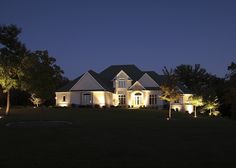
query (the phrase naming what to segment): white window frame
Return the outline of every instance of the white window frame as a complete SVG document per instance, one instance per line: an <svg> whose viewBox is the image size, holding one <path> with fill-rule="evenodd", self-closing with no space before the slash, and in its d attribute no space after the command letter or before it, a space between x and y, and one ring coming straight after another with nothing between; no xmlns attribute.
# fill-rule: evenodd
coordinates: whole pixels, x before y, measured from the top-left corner
<svg viewBox="0 0 236 168"><path fill-rule="evenodd" d="M125 79L118 79L118 88L126 88L126 83Z"/></svg>

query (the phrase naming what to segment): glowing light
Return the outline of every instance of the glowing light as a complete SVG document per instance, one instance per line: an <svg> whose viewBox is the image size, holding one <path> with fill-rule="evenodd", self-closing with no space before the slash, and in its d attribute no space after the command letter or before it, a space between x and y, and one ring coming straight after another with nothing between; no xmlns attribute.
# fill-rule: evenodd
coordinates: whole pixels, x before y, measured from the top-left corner
<svg viewBox="0 0 236 168"><path fill-rule="evenodd" d="M68 103L66 102L60 102L59 101L58 106L63 107L68 107Z"/></svg>
<svg viewBox="0 0 236 168"><path fill-rule="evenodd" d="M182 105L178 104L172 104L171 107L172 109L180 111L182 110Z"/></svg>
<svg viewBox="0 0 236 168"><path fill-rule="evenodd" d="M186 112L187 110L189 114L193 113L193 105L185 105L184 107Z"/></svg>
<svg viewBox="0 0 236 168"><path fill-rule="evenodd" d="M208 114L211 116L211 115L215 116L219 116L220 114L220 112L219 111L215 111Z"/></svg>
<svg viewBox="0 0 236 168"><path fill-rule="evenodd" d="M97 104L101 107L105 106L105 97L104 92L93 92L93 104Z"/></svg>

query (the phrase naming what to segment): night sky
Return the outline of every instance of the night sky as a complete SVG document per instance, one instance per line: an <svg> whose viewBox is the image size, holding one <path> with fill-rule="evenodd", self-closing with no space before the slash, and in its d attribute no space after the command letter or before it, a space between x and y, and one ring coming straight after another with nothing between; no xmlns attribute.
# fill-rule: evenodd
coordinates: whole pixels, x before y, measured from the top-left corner
<svg viewBox="0 0 236 168"><path fill-rule="evenodd" d="M91 69L99 72L108 66L114 64L135 64L140 68L144 70L154 70L161 74L161 70L165 65L169 68L182 64L200 64L211 73L223 77L227 71L227 67L232 61L236 61L236 0L145 0L96 0L92 1L88 0L81 1L77 0L52 1L46 0L0 0L0 24L15 24L23 29L21 39L30 50L48 50L50 54L57 59L57 64L61 66L64 71L66 76L72 79Z"/></svg>

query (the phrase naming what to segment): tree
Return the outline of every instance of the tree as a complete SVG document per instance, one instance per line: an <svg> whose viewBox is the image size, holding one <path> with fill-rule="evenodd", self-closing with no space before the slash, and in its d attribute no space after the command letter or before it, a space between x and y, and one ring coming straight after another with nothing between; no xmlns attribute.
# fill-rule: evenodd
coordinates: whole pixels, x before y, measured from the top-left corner
<svg viewBox="0 0 236 168"><path fill-rule="evenodd" d="M26 49L25 45L20 42L19 37L20 32L21 34L21 29L14 25L7 26L3 25L0 28L0 84L4 93L7 93L7 101L6 114L8 114L10 110L10 93L12 89L17 89L27 91L39 98L43 100L54 98L54 94L56 89L69 80L62 76L63 72L59 66L55 64L56 59L48 55L48 51L38 51L32 52Z"/></svg>
<svg viewBox="0 0 236 168"><path fill-rule="evenodd" d="M36 51L31 53L29 57L27 57L24 61L24 71L26 75L24 76L22 80L25 88L35 97L41 99L41 101L44 101L49 99L54 98L54 94L56 90L60 87L62 83L67 82L65 81L69 80L62 76L63 72L59 66L55 64L56 60L54 57L49 56L48 52L46 51Z"/></svg>
<svg viewBox="0 0 236 168"><path fill-rule="evenodd" d="M161 95L160 97L161 99L166 101L169 102L168 119L171 119L172 116L171 111L171 103L179 99L180 95L179 90L177 87L177 82L176 78L173 73L173 70L168 71L166 67L164 67L163 72L166 77L165 81L161 87L160 85L161 91Z"/></svg>
<svg viewBox="0 0 236 168"><path fill-rule="evenodd" d="M210 115L212 115L212 110L216 110L219 106L218 98L216 96L214 99L210 101L210 100L205 103L205 108L204 106L205 109L210 111L209 114Z"/></svg>
<svg viewBox="0 0 236 168"><path fill-rule="evenodd" d="M225 104L230 107L229 108L230 115L234 120L236 117L236 86L236 63L232 62L228 67L228 74L226 76L227 79L225 87L226 87L224 97L224 104Z"/></svg>
<svg viewBox="0 0 236 168"><path fill-rule="evenodd" d="M207 72L204 68L201 68L200 64L195 64L194 67L191 65L186 65L182 64L182 65L176 67L174 71L176 76L178 80L179 81L183 83L195 94L200 95L202 94L202 90L207 84L209 78L209 74Z"/></svg>
<svg viewBox="0 0 236 168"><path fill-rule="evenodd" d="M191 103L193 104L194 108L194 116L196 119L197 115L197 107L202 106L204 105L203 100L204 99L200 96L192 96L191 99Z"/></svg>
<svg viewBox="0 0 236 168"><path fill-rule="evenodd" d="M215 97L217 97L220 102L222 102L222 98L224 94L224 83L225 83L224 79L216 77L216 76L209 73L203 68L201 68L200 64L195 64L194 66L188 65L183 65L177 66L175 70L175 74L178 80L186 85L196 97L202 97L204 103L205 102L214 102ZM196 117L196 112L195 115Z"/></svg>
<svg viewBox="0 0 236 168"><path fill-rule="evenodd" d="M10 109L10 95L11 89L16 88L20 88L21 86L20 80L23 75L24 75L22 69L22 61L24 57L24 56L28 54L28 52L24 45L19 41L18 37L22 30L18 28L14 25L4 26L6 25L0 25L0 84L2 88L4 93L7 93L7 98L6 115L9 113Z"/></svg>
<svg viewBox="0 0 236 168"><path fill-rule="evenodd" d="M33 93L30 98L30 101L35 105L37 106L35 107L39 107L40 104L42 104L42 102L41 98L36 97L35 93L34 95Z"/></svg>

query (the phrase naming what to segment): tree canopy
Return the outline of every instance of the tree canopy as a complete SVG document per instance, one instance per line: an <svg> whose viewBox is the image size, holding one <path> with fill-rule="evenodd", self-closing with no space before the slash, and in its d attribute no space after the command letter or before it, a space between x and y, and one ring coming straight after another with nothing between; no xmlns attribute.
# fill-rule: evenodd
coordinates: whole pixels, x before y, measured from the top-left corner
<svg viewBox="0 0 236 168"><path fill-rule="evenodd" d="M63 76L63 72L59 66L55 63L56 59L50 56L47 51L31 51L27 49L23 43L19 40L19 36L22 30L15 25L0 25L0 84L4 93L7 93L7 102L6 115L10 109L10 91L13 89L25 90L44 100L53 97L55 91L62 83L68 80Z"/></svg>
<svg viewBox="0 0 236 168"><path fill-rule="evenodd" d="M228 67L228 74L226 75L227 79L226 84L226 88L224 92L224 102L229 108L229 112L232 117L232 118L236 119L236 63L232 62Z"/></svg>
<svg viewBox="0 0 236 168"><path fill-rule="evenodd" d="M10 108L10 90L14 88L20 88L21 86L21 80L22 76L24 76L23 68L21 63L24 58L28 53L28 52L24 44L21 43L19 39L19 34L21 33L21 29L20 29L14 25L8 25L10 26L2 25L4 26L0 26L0 84L2 87L4 93L7 93L7 104L6 113L8 113Z"/></svg>
<svg viewBox="0 0 236 168"><path fill-rule="evenodd" d="M22 81L23 81L24 86L32 95L33 93L35 97L41 98L42 100L51 99L54 94L57 88L60 87L62 82L66 81L68 80L61 75L64 73L62 69L56 64L56 59L53 57L49 56L48 51L34 51L36 52L31 52L30 56L24 60L24 64L25 64L24 68L25 74Z"/></svg>
<svg viewBox="0 0 236 168"><path fill-rule="evenodd" d="M190 65L186 65L182 64L182 65L177 66L174 71L176 76L178 80L179 81L185 84L192 92L196 94L201 95L201 93L204 88L207 84L209 78L209 74L207 72L204 68L201 68L200 64L195 64L194 66Z"/></svg>
<svg viewBox="0 0 236 168"><path fill-rule="evenodd" d="M160 97L161 99L166 101L169 102L169 118L171 118L171 103L179 99L180 95L179 88L178 90L176 76L175 77L174 73L172 69L169 70L165 67L164 66L163 73L166 77L164 82L162 86L160 86L161 92L162 93Z"/></svg>

